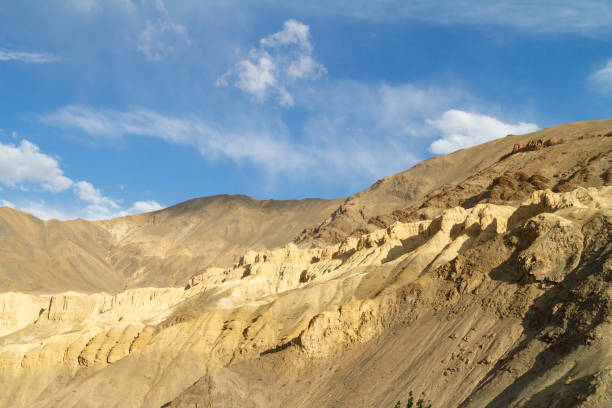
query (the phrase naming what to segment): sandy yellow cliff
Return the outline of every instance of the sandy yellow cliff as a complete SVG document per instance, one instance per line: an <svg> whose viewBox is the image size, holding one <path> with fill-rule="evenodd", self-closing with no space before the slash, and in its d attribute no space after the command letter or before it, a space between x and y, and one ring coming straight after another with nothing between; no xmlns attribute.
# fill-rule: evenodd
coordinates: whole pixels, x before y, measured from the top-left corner
<svg viewBox="0 0 612 408"><path fill-rule="evenodd" d="M437 406L527 406L556 406L570 398L600 403L609 397L610 353L610 301L612 188L576 189L566 193L536 192L518 206L481 204L469 209L454 207L432 221L397 223L387 228L325 248L299 249L293 244L271 251L247 253L233 268L210 268L183 288L144 288L127 290L116 295L64 293L51 296L3 294L0 301L3 322L0 352L3 406L126 407L193 406L193 401L203 401L204 406L388 406L411 390L424 394ZM529 374L537 367L539 375Z"/></svg>

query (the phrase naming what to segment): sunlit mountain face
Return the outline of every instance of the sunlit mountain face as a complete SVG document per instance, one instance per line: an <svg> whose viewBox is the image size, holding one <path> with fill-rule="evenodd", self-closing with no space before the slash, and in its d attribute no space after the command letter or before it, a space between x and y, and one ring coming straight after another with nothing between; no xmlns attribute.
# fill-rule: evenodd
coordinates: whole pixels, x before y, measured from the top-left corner
<svg viewBox="0 0 612 408"><path fill-rule="evenodd" d="M0 4L0 408L272 407L491 408L609 407L612 402L611 355L612 179L612 3L607 0L483 1L288 1L28 0Z"/></svg>

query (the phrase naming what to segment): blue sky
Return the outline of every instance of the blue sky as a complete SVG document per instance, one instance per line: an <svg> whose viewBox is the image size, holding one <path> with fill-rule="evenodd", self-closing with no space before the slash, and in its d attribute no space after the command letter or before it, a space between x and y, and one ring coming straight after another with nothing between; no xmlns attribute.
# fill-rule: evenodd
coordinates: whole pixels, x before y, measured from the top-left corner
<svg viewBox="0 0 612 408"><path fill-rule="evenodd" d="M105 218L156 209L195 197L238 192L262 199L348 196L367 187L379 178L401 171L432 155L446 153L512 133L523 133L566 122L607 118L612 110L612 1L552 1L418 0L290 2L286 1L48 0L0 1L0 203L46 218Z"/></svg>

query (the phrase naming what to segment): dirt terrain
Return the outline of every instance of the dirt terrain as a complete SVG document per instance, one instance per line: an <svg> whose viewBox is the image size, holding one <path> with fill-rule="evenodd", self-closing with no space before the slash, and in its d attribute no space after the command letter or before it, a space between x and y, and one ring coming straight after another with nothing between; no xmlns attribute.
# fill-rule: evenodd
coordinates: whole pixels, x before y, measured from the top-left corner
<svg viewBox="0 0 612 408"><path fill-rule="evenodd" d="M445 156L432 158L403 173L383 179L369 189L344 200L258 201L242 196L222 196L193 200L158 212L93 223L82 221L42 221L14 210L0 208L0 407L393 407L398 400L406 401L410 392L437 407L610 407L612 403L612 188L611 184L612 120L566 124L527 135L510 136Z"/></svg>

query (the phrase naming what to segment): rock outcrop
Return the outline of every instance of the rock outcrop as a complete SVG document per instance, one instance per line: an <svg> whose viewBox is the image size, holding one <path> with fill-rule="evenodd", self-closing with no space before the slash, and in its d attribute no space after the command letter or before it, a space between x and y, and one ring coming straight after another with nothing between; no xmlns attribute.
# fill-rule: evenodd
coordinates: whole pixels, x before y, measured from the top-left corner
<svg viewBox="0 0 612 408"><path fill-rule="evenodd" d="M299 234L295 241L299 246L324 245L338 242L349 236L357 236L390 225L397 220L405 222L423 219L432 219L440 215L445 209L461 206L468 208L480 202L516 204L528 197L531 192L548 188L558 191L570 191L577 187L599 187L612 184L612 138L607 136L612 128L612 119L587 122L578 122L550 128L526 135L512 135L447 155L430 158L403 172L380 180L366 190L351 196L318 226L307 228Z"/></svg>

